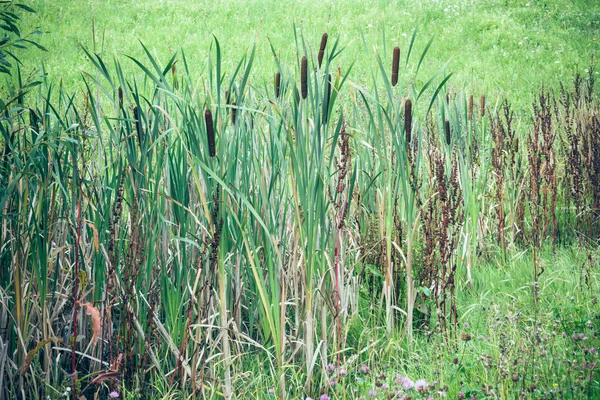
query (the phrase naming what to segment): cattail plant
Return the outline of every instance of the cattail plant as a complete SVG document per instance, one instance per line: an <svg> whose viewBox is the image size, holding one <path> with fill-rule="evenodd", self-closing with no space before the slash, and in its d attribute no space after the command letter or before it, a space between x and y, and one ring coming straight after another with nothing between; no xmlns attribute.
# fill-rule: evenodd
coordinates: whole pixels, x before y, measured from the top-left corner
<svg viewBox="0 0 600 400"><path fill-rule="evenodd" d="M319 50L318 55L318 68L321 68L322 62L324 56L325 50L327 44L328 36L325 32L322 36Z"/></svg>
<svg viewBox="0 0 600 400"><path fill-rule="evenodd" d="M472 121L473 108L474 104L474 99L473 95L470 95L469 97L468 110L468 120L471 121Z"/></svg>
<svg viewBox="0 0 600 400"><path fill-rule="evenodd" d="M207 136L207 140L209 148L209 154L211 158L214 158L216 154L215 145L215 137L213 121L212 114L210 110L206 108L205 115L205 123Z"/></svg>
<svg viewBox="0 0 600 400"><path fill-rule="evenodd" d="M483 118L485 115L485 96L484 93L481 97L480 104L480 116Z"/></svg>
<svg viewBox="0 0 600 400"><path fill-rule="evenodd" d="M303 56L301 62L301 91L302 99L306 99L308 94L308 64L306 56Z"/></svg>
<svg viewBox="0 0 600 400"><path fill-rule="evenodd" d="M405 102L404 116L405 128L405 134L407 147L409 147L411 142L412 124L412 103L410 99L407 99Z"/></svg>
<svg viewBox="0 0 600 400"><path fill-rule="evenodd" d="M450 121L446 119L445 122L444 127L446 144L449 146L450 146L451 142L451 132Z"/></svg>
<svg viewBox="0 0 600 400"><path fill-rule="evenodd" d="M275 73L275 97L279 99L280 93L281 75L279 71Z"/></svg>
<svg viewBox="0 0 600 400"><path fill-rule="evenodd" d="M235 127L236 119L237 103L235 101L231 103L231 122Z"/></svg>
<svg viewBox="0 0 600 400"><path fill-rule="evenodd" d="M400 49L397 45L393 50L392 68L391 81L392 86L396 86L398 82L399 58L400 60Z"/></svg>

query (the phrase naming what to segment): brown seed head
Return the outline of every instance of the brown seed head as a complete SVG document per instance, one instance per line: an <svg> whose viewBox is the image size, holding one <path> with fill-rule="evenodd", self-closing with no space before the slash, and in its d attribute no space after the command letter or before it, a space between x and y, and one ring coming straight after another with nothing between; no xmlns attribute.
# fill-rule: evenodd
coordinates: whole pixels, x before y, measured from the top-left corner
<svg viewBox="0 0 600 400"><path fill-rule="evenodd" d="M328 36L327 33L324 33L321 40L320 47L318 55L318 66L320 69L324 55L324 53L327 43Z"/></svg>
<svg viewBox="0 0 600 400"><path fill-rule="evenodd" d="M449 146L450 145L451 139L450 123L449 120L445 120L445 132L446 142Z"/></svg>
<svg viewBox="0 0 600 400"><path fill-rule="evenodd" d="M237 105L235 101L233 102L232 103L231 120L233 125L235 125L236 119L236 105Z"/></svg>
<svg viewBox="0 0 600 400"><path fill-rule="evenodd" d="M398 79L399 60L400 58L400 50L398 46L395 46L393 50L392 70L392 74L391 79L392 86L396 86Z"/></svg>
<svg viewBox="0 0 600 400"><path fill-rule="evenodd" d="M405 100L405 110L404 114L405 118L405 126L406 142L407 146L409 146L411 141L412 125L412 103L410 99Z"/></svg>
<svg viewBox="0 0 600 400"><path fill-rule="evenodd" d="M137 106L136 105L133 109L133 114L135 122L135 126L138 137L138 141L140 146L142 145L142 125L139 114L139 110Z"/></svg>
<svg viewBox="0 0 600 400"><path fill-rule="evenodd" d="M205 122L206 126L207 138L209 149L209 154L211 158L215 157L216 153L215 148L215 137L213 121L212 114L210 110L206 108L205 115Z"/></svg>
<svg viewBox="0 0 600 400"><path fill-rule="evenodd" d="M122 108L123 106L123 91L121 87L120 88L119 86L118 91L119 107Z"/></svg>
<svg viewBox="0 0 600 400"><path fill-rule="evenodd" d="M485 116L485 95L482 95L481 98L481 106L480 113L481 117Z"/></svg>
<svg viewBox="0 0 600 400"><path fill-rule="evenodd" d="M472 94L469 99L468 110L468 120L471 121L472 121L472 117L473 107L474 99Z"/></svg>
<svg viewBox="0 0 600 400"><path fill-rule="evenodd" d="M277 99L280 95L280 88L281 76L280 72L276 72L275 77L275 93Z"/></svg>
<svg viewBox="0 0 600 400"><path fill-rule="evenodd" d="M307 59L304 55L302 58L301 65L301 90L302 98L305 99L307 98L308 82L307 84L308 74L308 70Z"/></svg>

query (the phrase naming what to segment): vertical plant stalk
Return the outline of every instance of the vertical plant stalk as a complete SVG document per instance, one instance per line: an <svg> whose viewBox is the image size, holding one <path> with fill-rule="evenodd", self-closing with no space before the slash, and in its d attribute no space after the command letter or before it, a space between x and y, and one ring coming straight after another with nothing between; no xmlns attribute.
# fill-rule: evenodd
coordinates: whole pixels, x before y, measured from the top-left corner
<svg viewBox="0 0 600 400"><path fill-rule="evenodd" d="M231 111L231 119L232 123L234 126L235 127L236 120L236 116L237 106L236 102L232 102L231 105L232 106Z"/></svg>
<svg viewBox="0 0 600 400"><path fill-rule="evenodd" d="M324 55L328 37L327 33L323 33L318 54L318 68L321 68L322 62Z"/></svg>
<svg viewBox="0 0 600 400"><path fill-rule="evenodd" d="M393 50L392 71L391 78L391 82L392 86L396 86L398 82L399 58L400 60L400 49L397 45Z"/></svg>
<svg viewBox="0 0 600 400"><path fill-rule="evenodd" d="M81 234L81 201L78 195L76 210L76 220L77 228L75 248L75 262L73 296L73 328L71 356L71 374L72 394L73 398L77 398L77 388L76 384L77 380L76 372L77 354L76 356L77 346L78 315L79 311L79 273L80 269L79 250L79 246ZM75 171L73 172L76 174L79 172Z"/></svg>
<svg viewBox="0 0 600 400"><path fill-rule="evenodd" d="M308 90L308 71L307 58L303 55L301 62L301 91L302 99L306 99L307 98Z"/></svg>

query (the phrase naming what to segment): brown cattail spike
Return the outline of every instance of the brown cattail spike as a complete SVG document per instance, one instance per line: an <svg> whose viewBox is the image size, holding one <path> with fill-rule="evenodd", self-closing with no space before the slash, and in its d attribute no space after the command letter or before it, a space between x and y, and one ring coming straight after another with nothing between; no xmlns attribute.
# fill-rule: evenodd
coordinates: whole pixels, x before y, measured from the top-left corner
<svg viewBox="0 0 600 400"><path fill-rule="evenodd" d="M301 65L301 90L302 98L305 99L307 98L308 84L307 80L308 78L308 70L307 59L304 55L302 58Z"/></svg>
<svg viewBox="0 0 600 400"><path fill-rule="evenodd" d="M396 86L398 81L398 72L399 66L400 52L400 48L396 46L393 50L392 70L392 74L391 79L392 86Z"/></svg>
<svg viewBox="0 0 600 400"><path fill-rule="evenodd" d="M470 95L468 107L468 120L471 121L472 121L472 117L473 107L474 100L473 95Z"/></svg>
<svg viewBox="0 0 600 400"><path fill-rule="evenodd" d="M451 139L450 124L449 120L445 120L445 131L446 141L447 145L450 145Z"/></svg>
<svg viewBox="0 0 600 400"><path fill-rule="evenodd" d="M485 116L485 95L482 95L481 98L481 106L480 113L481 117Z"/></svg>
<svg viewBox="0 0 600 400"><path fill-rule="evenodd" d="M118 93L119 107L122 108L123 106L123 91L121 87L118 88Z"/></svg>
<svg viewBox="0 0 600 400"><path fill-rule="evenodd" d="M133 109L133 115L135 123L136 130L138 137L138 141L141 148L142 145L142 126L139 114L139 110L137 106L136 105Z"/></svg>
<svg viewBox="0 0 600 400"><path fill-rule="evenodd" d="M225 93L226 105L229 105L230 103L230 94L228 90L225 90Z"/></svg>
<svg viewBox="0 0 600 400"><path fill-rule="evenodd" d="M409 146L411 141L412 121L412 103L410 99L405 100L405 110L404 114L405 118L405 123L406 143L407 147Z"/></svg>
<svg viewBox="0 0 600 400"><path fill-rule="evenodd" d="M232 103L231 120L233 125L235 125L236 119L236 105L237 105L235 101L233 102Z"/></svg>
<svg viewBox="0 0 600 400"><path fill-rule="evenodd" d="M322 64L322 62L324 55L325 50L327 43L328 36L327 33L324 33L321 40L320 47L318 55L318 67L320 68Z"/></svg>
<svg viewBox="0 0 600 400"><path fill-rule="evenodd" d="M280 94L280 90L281 76L280 72L276 72L275 77L275 92L276 98L279 98Z"/></svg>
<svg viewBox="0 0 600 400"><path fill-rule="evenodd" d="M215 151L215 137L213 121L212 115L210 110L206 108L205 114L205 118L207 137L209 149L209 154L211 158L215 156L216 152Z"/></svg>

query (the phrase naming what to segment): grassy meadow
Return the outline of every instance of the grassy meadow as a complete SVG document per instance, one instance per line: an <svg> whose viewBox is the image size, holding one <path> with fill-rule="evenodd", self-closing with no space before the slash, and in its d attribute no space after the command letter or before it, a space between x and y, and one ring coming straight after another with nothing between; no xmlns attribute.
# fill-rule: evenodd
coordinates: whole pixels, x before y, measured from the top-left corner
<svg viewBox="0 0 600 400"><path fill-rule="evenodd" d="M596 56L600 34L600 5L591 1L374 1L294 1L286 3L263 1L29 1L25 4L0 2L0 208L0 399L446 399L600 399L600 216L600 97Z"/></svg>

